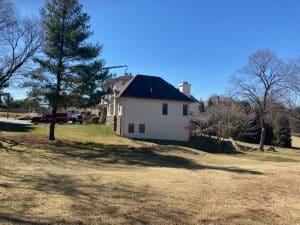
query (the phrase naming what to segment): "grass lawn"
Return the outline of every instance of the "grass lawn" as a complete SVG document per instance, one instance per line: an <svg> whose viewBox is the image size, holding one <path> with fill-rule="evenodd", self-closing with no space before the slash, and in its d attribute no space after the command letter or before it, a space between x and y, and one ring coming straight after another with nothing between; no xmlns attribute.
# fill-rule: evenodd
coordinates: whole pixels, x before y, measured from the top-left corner
<svg viewBox="0 0 300 225"><path fill-rule="evenodd" d="M295 147L300 148L300 137L293 136L292 141L292 145Z"/></svg>
<svg viewBox="0 0 300 225"><path fill-rule="evenodd" d="M201 151L201 144L186 145L180 148L181 143L158 143L130 140L116 136L104 126L58 125L57 136L65 139L54 143L47 142L47 128L41 125L34 127L6 127L0 125L1 144L0 153L0 224L196 224L300 224L300 149L279 149L275 152L260 153L256 152L228 154L212 154L207 152L209 146L203 145L205 151Z"/></svg>
<svg viewBox="0 0 300 225"><path fill-rule="evenodd" d="M32 113L15 113L9 112L8 115L9 113L9 118L19 118L27 116L33 117L31 116L35 116L38 114ZM6 112L0 112L0 117L2 117L6 118L7 114Z"/></svg>
<svg viewBox="0 0 300 225"><path fill-rule="evenodd" d="M111 129L103 125L80 125L62 124L64 125L57 124L56 126L55 133L56 137L66 140L86 142L93 142L107 144L112 144L116 143L125 145L138 146L138 142L128 139L116 136ZM49 125L24 126L0 123L0 131L3 130L2 135L8 136L12 136L21 135L30 136L47 137L49 133Z"/></svg>

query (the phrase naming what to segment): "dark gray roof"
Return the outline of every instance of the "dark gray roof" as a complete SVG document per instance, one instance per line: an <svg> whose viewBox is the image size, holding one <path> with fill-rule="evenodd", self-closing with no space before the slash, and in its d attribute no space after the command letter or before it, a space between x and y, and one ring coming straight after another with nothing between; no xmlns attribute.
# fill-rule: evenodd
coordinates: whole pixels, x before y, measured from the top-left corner
<svg viewBox="0 0 300 225"><path fill-rule="evenodd" d="M161 78L160 77L144 75L137 75L126 83L124 87L119 94L118 97L130 97L137 98L158 99L169 100L186 101L193 102L193 100L182 93L176 88Z"/></svg>
<svg viewBox="0 0 300 225"><path fill-rule="evenodd" d="M122 81L122 84L124 84L129 81L129 80L133 78L133 76L128 74L125 74L125 75L117 77L115 77L107 79L107 81L103 84L101 85L102 89L107 90L109 88L111 88L112 89L117 82Z"/></svg>
<svg viewBox="0 0 300 225"><path fill-rule="evenodd" d="M193 102L199 102L197 103L201 102L193 96L191 94L190 98L191 98Z"/></svg>

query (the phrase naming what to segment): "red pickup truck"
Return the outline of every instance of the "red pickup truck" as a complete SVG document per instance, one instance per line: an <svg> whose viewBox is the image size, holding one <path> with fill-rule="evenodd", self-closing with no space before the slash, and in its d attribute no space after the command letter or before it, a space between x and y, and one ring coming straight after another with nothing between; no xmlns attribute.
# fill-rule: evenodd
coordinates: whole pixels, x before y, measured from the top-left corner
<svg viewBox="0 0 300 225"><path fill-rule="evenodd" d="M31 120L31 122L35 124L42 123L50 123L52 120L52 115L46 114L41 115L43 116L37 117L33 117ZM56 123L67 123L69 120L68 114L66 113L56 113Z"/></svg>

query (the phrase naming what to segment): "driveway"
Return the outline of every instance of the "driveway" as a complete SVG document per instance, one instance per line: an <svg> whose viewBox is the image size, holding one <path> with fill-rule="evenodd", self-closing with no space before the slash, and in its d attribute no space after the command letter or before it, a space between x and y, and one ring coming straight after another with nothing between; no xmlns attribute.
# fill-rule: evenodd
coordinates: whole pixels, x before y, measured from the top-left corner
<svg viewBox="0 0 300 225"><path fill-rule="evenodd" d="M19 120L11 118L7 119L2 117L0 117L0 122L15 124L26 125L30 125L32 124L31 121L27 120Z"/></svg>

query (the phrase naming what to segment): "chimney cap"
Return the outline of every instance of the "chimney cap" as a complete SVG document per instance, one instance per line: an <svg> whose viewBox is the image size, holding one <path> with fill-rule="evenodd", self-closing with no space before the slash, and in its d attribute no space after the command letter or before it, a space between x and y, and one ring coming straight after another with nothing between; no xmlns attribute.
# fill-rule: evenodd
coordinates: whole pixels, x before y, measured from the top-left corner
<svg viewBox="0 0 300 225"><path fill-rule="evenodd" d="M186 81L183 81L182 84L190 84Z"/></svg>

